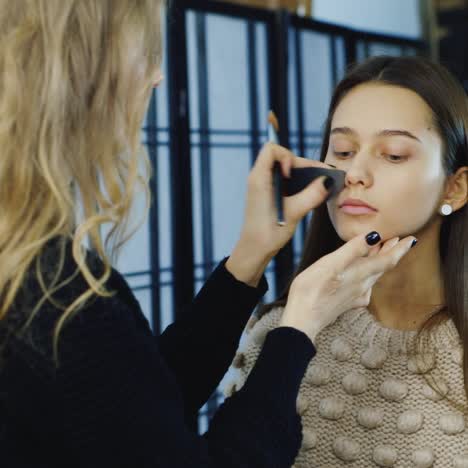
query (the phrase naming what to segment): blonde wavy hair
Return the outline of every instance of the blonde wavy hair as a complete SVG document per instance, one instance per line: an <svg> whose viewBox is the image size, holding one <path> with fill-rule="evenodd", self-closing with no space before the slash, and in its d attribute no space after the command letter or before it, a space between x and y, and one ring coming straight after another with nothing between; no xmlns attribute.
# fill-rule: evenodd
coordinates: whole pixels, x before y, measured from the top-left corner
<svg viewBox="0 0 468 468"><path fill-rule="evenodd" d="M53 301L52 294L71 280L55 284L64 263L63 252L57 262L57 273L51 288L45 286L40 269L40 253L46 243L57 236L72 239L73 256L77 265L76 274L81 272L90 288L64 309L54 331L53 342L54 358L57 359L57 343L62 328L92 295L110 296L104 285L111 273L111 261L128 238L129 211L138 188L143 190L149 207L148 181L151 174L148 156L141 143L141 126L161 59L161 40L160 21L162 0L0 0L0 295L0 321L5 319L30 267L36 262L36 270L44 295L29 316L28 325L46 299ZM85 241L90 242L104 264L104 274L96 278L86 264ZM110 228L104 242L99 228L110 223ZM138 173L143 166L145 175Z"/></svg>

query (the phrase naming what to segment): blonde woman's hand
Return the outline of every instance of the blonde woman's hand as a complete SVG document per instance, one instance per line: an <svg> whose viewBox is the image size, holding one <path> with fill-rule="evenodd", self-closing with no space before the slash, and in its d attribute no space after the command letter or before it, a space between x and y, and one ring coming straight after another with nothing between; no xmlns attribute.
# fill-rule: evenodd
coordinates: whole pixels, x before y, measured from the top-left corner
<svg viewBox="0 0 468 468"><path fill-rule="evenodd" d="M273 170L276 162L280 164L283 176L288 177L292 168L307 167L320 167L330 169L329 165L321 162L296 156L284 147L271 143L267 143L260 152L248 177L246 203L243 224L240 237L226 265L227 269L238 279L252 286L256 286L268 263L292 237L299 222L306 214L324 202L329 193L325 188L323 184L325 177L319 177L300 192L292 196L283 198L283 212L286 226L279 226L277 222L278 216L273 180Z"/></svg>
<svg viewBox="0 0 468 468"><path fill-rule="evenodd" d="M351 309L368 306L371 297L372 287L383 274L395 267L404 255L409 251L413 244L414 236L409 236L402 240L393 237L381 246L380 242L372 246L367 243L365 235L359 235L354 238L335 251L323 257L303 271L294 279L291 285L286 305L279 326L288 326L304 331L314 343L318 333L337 319L344 312Z"/></svg>
<svg viewBox="0 0 468 468"><path fill-rule="evenodd" d="M298 224L306 214L324 202L329 193L325 188L323 184L325 177L319 177L300 192L292 196L284 197L283 202L285 226L277 225L278 216L273 181L273 170L275 163L280 163L283 176L288 177L292 168L307 167L320 167L330 169L329 165L321 162L296 156L285 148L275 144L269 143L262 148L248 177L248 186L243 226L241 232L240 240L250 243L259 251L273 257L292 237Z"/></svg>

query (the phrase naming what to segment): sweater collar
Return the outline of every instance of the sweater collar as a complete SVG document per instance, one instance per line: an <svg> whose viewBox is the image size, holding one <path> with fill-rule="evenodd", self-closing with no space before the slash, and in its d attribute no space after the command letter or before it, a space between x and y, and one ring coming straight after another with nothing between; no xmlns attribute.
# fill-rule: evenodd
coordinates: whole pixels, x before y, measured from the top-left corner
<svg viewBox="0 0 468 468"><path fill-rule="evenodd" d="M359 340L362 344L370 347L376 346L392 354L410 354L417 341L418 331L410 330L400 330L385 327L382 323L377 320L367 307L352 309L343 314L340 318L341 325L347 334L349 333ZM429 335L424 335L425 342L431 345L453 348L460 345L460 338L455 325L452 319L447 319L432 330Z"/></svg>

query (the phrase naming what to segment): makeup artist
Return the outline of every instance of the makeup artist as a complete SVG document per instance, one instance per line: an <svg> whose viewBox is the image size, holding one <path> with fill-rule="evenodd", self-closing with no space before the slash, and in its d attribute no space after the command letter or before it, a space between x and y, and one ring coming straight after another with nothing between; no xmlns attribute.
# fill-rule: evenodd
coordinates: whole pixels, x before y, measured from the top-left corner
<svg viewBox="0 0 468 468"><path fill-rule="evenodd" d="M374 281L408 252L412 238L402 239L392 250L380 251L382 241L376 232L355 238L302 273L293 283L282 325L268 335L256 365L244 387L220 407L205 435L196 435L186 425L212 394L229 366L246 322L268 287L263 273L267 264L291 238L300 219L326 199L328 181L318 178L300 193L284 199L285 226L278 225L272 187L272 167L279 162L286 177L292 167L330 167L300 158L273 143L263 147L249 176L243 229L231 255L219 264L193 302L185 318L172 325L159 337L154 337L136 299L122 275L113 269L99 232L102 225L109 222L116 230L126 224L136 189L141 156L140 129L160 63L160 2L153 0L34 0L0 0L0 70L8 70L0 82L1 147L0 304L0 465L10 468L87 468L290 467L301 444L301 425L295 404L300 381L315 352L314 337L345 310L367 304ZM76 221L78 206L82 209L84 220ZM88 237L92 242L93 250L82 247Z"/></svg>

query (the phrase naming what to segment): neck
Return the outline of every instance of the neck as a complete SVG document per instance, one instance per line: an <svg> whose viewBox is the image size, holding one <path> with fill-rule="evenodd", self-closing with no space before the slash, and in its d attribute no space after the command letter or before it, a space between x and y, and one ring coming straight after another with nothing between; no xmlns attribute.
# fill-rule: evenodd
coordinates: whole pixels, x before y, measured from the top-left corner
<svg viewBox="0 0 468 468"><path fill-rule="evenodd" d="M368 308L378 321L382 323L385 327L403 330L417 330L445 301L444 297L443 278L439 253L440 224L434 223L428 230L415 234L419 241L416 247L408 252L400 261L396 267L383 275L373 287L370 303Z"/></svg>

